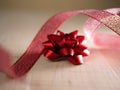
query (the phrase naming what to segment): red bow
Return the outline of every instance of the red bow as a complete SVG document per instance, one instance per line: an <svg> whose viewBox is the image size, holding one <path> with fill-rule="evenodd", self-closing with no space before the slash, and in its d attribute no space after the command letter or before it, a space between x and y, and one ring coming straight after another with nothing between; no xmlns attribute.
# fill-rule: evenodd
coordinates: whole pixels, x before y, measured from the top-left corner
<svg viewBox="0 0 120 90"><path fill-rule="evenodd" d="M62 60L59 58L63 57L67 58L70 62L76 65L84 63L83 62L83 58L84 56L88 56L89 55L89 51L88 51L86 46L82 44L84 43L83 42L85 38L84 36L80 36L78 35L78 31L77 30L67 34L62 33L64 32L58 31L56 36L56 34L51 34L47 36L48 40L49 41L44 42L43 44L45 48L44 56L53 61L55 61Z"/></svg>

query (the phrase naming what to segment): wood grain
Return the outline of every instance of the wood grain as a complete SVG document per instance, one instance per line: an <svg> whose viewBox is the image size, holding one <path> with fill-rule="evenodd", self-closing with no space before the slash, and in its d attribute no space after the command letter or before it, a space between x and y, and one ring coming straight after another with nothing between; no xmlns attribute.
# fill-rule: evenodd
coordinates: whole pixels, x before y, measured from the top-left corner
<svg viewBox="0 0 120 90"><path fill-rule="evenodd" d="M13 80L9 78L4 76L5 75L0 74L0 90L23 90L64 90L119 90L120 88L119 83L120 85L120 63L118 55L118 52L114 52L114 54L112 50L112 55L109 54L111 54L111 50L91 50L92 54L83 60L85 60L85 62L83 65L79 65L77 66L73 65L69 62L67 60L58 62L52 62L48 60L44 57L41 57L38 62L34 67L25 77L15 80ZM117 57L115 57L116 55Z"/></svg>

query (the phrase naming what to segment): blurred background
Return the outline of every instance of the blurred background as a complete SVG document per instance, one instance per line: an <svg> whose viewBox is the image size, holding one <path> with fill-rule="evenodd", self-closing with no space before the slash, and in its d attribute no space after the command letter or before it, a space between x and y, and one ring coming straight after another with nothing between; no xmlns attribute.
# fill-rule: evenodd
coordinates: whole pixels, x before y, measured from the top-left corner
<svg viewBox="0 0 120 90"><path fill-rule="evenodd" d="M18 10L33 11L41 11L52 12L56 12L68 10L83 9L93 9L91 8L101 9L115 7L119 7L120 5L120 0L0 0L0 9L14 10Z"/></svg>
<svg viewBox="0 0 120 90"><path fill-rule="evenodd" d="M30 43L40 28L45 22L45 21L53 15L58 12L74 10L87 9L104 9L116 7L120 7L120 0L0 0L0 43L9 50L10 50L13 55L17 54L19 55L23 53ZM86 19L86 16L81 15L73 18L64 23L60 28L62 30L66 32L69 31L69 32L75 30L73 29L78 29L82 31L82 27Z"/></svg>

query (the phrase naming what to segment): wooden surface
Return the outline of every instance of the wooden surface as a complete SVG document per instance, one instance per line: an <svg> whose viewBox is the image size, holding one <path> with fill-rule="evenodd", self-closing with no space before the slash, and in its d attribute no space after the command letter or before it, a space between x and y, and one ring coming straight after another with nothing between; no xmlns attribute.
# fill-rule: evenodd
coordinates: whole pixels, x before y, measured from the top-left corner
<svg viewBox="0 0 120 90"><path fill-rule="evenodd" d="M91 55L87 57L84 58L85 63L82 65L76 65L78 66L73 65L69 62L67 60L58 62L52 62L48 60L44 57L42 56L35 65L29 73L25 76L19 79L12 79L8 78L5 74L0 73L0 90L120 90L120 54L119 56L120 51L118 50L106 50L90 49L91 53ZM17 60L27 47L32 39L35 35L39 29L39 27L53 14L47 14L45 17L42 13L36 14L25 13L11 12L2 12L2 14L0 14L0 20L1 18L0 25L0 43L6 47L11 52L13 56L13 60ZM68 21L69 23L62 26L61 29L66 32L70 29L71 31L75 28L81 24L75 24L79 21L78 20L74 18L75 20ZM41 19L39 18L44 17ZM81 22L82 24L82 19Z"/></svg>

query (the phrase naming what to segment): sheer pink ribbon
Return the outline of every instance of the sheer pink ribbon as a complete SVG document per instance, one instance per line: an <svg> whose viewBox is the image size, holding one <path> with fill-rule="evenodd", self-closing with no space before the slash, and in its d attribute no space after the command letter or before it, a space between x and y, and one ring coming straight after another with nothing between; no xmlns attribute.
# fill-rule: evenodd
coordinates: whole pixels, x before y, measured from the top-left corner
<svg viewBox="0 0 120 90"><path fill-rule="evenodd" d="M23 55L18 59L16 63L11 66L10 61L11 61L10 56L11 55L2 48L0 48L0 71L5 73L9 76L15 78L20 77L26 74L32 67L41 55L44 50L42 43L43 42L47 40L47 37L45 37L49 34L54 33L63 22L72 17L79 14L83 14L87 16L91 17L86 23L84 29L86 37L88 37L88 39L93 41L93 43L103 48L107 48L120 49L120 36L115 35L117 36L110 35L112 36L102 34L98 34L94 33L98 27L102 24L103 24L119 35L120 35L120 18L117 14L119 13L120 9L118 8L113 8L115 9L99 10L82 10L66 12L59 13L50 18L43 26L37 34L30 45L29 46Z"/></svg>

